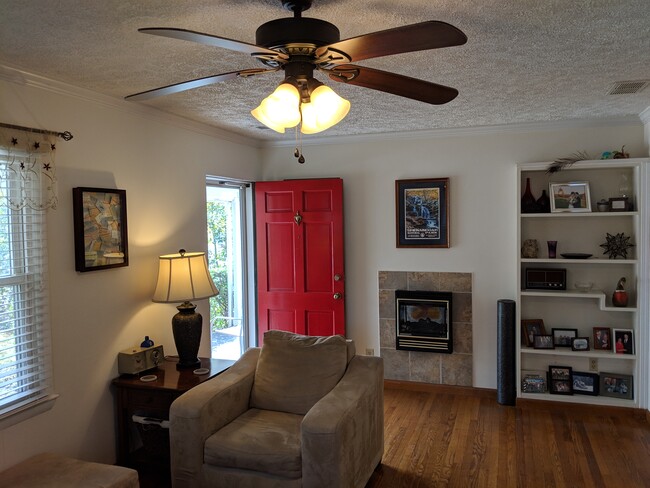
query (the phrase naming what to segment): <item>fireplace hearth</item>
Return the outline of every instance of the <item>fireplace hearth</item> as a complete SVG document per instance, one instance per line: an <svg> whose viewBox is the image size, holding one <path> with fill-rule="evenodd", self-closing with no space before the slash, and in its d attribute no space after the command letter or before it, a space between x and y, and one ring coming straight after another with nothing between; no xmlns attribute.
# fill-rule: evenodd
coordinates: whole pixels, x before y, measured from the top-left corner
<svg viewBox="0 0 650 488"><path fill-rule="evenodd" d="M453 354L452 299L452 292L404 290L395 290L396 319L395 324L396 339L395 344L397 350L404 350Z"/></svg>

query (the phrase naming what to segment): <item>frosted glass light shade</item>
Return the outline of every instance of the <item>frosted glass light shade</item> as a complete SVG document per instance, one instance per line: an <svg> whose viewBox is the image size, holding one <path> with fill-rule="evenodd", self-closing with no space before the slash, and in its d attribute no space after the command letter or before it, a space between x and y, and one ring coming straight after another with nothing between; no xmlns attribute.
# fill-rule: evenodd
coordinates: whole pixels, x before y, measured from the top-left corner
<svg viewBox="0 0 650 488"><path fill-rule="evenodd" d="M301 121L300 110L300 94L297 88L293 85L289 83L282 83L273 93L264 99L258 107L250 112L259 122L280 133L284 133L286 128L290 128L295 126Z"/></svg>
<svg viewBox="0 0 650 488"><path fill-rule="evenodd" d="M348 113L350 109L350 102L336 94L332 89L325 85L321 85L312 91L310 96L311 102L302 104L301 108L302 112L302 119L301 132L307 134L312 134L320 132L329 128L340 122Z"/></svg>
<svg viewBox="0 0 650 488"><path fill-rule="evenodd" d="M170 303L190 301L212 297L219 293L208 271L207 260L204 252L183 252L183 253L163 255L159 257L159 268L157 282L152 301L157 302Z"/></svg>

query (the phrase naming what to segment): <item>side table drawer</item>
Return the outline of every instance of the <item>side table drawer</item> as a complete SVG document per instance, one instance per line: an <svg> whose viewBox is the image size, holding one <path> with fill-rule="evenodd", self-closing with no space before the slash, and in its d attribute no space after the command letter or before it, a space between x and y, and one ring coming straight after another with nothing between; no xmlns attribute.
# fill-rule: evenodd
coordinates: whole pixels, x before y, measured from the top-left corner
<svg viewBox="0 0 650 488"><path fill-rule="evenodd" d="M148 391L138 390L130 390L128 393L128 401L129 409L136 410L143 409L145 412L150 414L159 411L168 413L171 404L179 395L173 392Z"/></svg>

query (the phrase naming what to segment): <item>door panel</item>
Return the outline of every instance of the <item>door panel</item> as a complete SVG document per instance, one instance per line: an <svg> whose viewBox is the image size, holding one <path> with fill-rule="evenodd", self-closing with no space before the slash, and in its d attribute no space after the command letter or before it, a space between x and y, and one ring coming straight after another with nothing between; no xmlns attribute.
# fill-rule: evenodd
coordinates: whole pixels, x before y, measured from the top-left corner
<svg viewBox="0 0 650 488"><path fill-rule="evenodd" d="M316 223L312 224L305 224L304 231L305 253L304 271L305 279L305 292L329 292L334 293L333 286L334 286L331 255L332 245L332 231L330 223Z"/></svg>
<svg viewBox="0 0 650 488"><path fill-rule="evenodd" d="M295 291L295 266L296 262L294 254L294 229L292 225L288 223L267 223L266 228L266 246L269 258L268 260L267 287L268 291L273 291L277 292L284 291Z"/></svg>
<svg viewBox="0 0 650 488"><path fill-rule="evenodd" d="M259 182L255 184L257 250L258 340L261 345L264 331L271 329L289 330L300 334L319 335L345 334L342 179L320 179L316 180L296 180L269 182Z"/></svg>

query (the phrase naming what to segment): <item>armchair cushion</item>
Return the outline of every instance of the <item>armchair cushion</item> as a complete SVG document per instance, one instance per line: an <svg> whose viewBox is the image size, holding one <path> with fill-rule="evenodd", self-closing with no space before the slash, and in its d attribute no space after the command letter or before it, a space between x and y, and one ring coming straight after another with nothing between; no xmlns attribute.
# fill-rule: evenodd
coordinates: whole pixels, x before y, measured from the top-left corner
<svg viewBox="0 0 650 488"><path fill-rule="evenodd" d="M300 478L302 470L300 425L304 416L289 413L255 409L250 409L207 439L205 445L205 462L211 465L228 468L253 470L292 479Z"/></svg>
<svg viewBox="0 0 650 488"><path fill-rule="evenodd" d="M324 396L331 391L345 373L348 356L348 348L345 338L341 336L320 337L299 335L278 330L271 330L264 333L264 343L257 366L251 396L250 406L254 408L278 411L304 415Z"/></svg>

